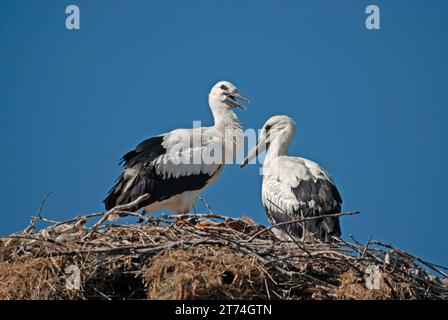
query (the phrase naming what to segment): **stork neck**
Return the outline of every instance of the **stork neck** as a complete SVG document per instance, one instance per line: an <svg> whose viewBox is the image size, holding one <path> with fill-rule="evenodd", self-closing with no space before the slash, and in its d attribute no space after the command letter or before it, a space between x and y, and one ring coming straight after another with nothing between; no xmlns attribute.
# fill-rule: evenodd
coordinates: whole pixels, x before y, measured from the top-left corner
<svg viewBox="0 0 448 320"><path fill-rule="evenodd" d="M288 153L288 151L290 140L285 140L281 141L281 137L278 137L275 139L270 143L266 153L266 160L276 158L280 156L286 156Z"/></svg>
<svg viewBox="0 0 448 320"><path fill-rule="evenodd" d="M242 126L237 116L231 109L213 108L212 109L213 116L214 118L214 122L215 126L223 129L227 129L242 130Z"/></svg>
<svg viewBox="0 0 448 320"><path fill-rule="evenodd" d="M214 124L217 129L222 133L223 137L224 146L225 154L224 163L233 163L234 156L238 157L241 155L244 149L243 146L244 141L243 134L243 128L241 123L234 112L230 109L225 108L215 108L211 108L214 118Z"/></svg>

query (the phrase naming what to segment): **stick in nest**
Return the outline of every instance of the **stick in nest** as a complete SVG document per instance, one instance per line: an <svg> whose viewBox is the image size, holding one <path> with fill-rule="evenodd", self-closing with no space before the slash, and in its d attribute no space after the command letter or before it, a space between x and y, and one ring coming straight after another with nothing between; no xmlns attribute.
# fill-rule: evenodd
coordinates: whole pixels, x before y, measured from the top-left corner
<svg viewBox="0 0 448 320"><path fill-rule="evenodd" d="M144 194L133 201L127 204L117 206L106 212L102 214L102 216L93 226L88 234L83 239L90 238L97 228L103 224L110 216L115 215L125 214L138 215L135 213L127 211L135 208L140 209L142 205L142 203L150 198L150 194ZM145 216L137 215L141 218L145 221L148 219Z"/></svg>
<svg viewBox="0 0 448 320"><path fill-rule="evenodd" d="M51 196L52 192L50 192L46 194L46 195L42 200L36 215L32 217L30 223L23 231L23 233L31 234L33 233L35 229L35 225L37 222L37 221L42 219L42 211L48 198Z"/></svg>

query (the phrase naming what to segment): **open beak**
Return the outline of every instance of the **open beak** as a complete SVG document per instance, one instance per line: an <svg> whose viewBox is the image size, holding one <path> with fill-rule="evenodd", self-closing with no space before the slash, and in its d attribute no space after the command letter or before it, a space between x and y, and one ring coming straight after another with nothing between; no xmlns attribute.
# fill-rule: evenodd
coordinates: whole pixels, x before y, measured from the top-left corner
<svg viewBox="0 0 448 320"><path fill-rule="evenodd" d="M244 167L247 164L254 158L264 151L266 149L266 145L269 139L269 135L268 137L263 138L249 151L247 155L243 160L240 165L240 168Z"/></svg>
<svg viewBox="0 0 448 320"><path fill-rule="evenodd" d="M227 103L233 107L238 107L244 110L247 110L247 108L236 100L236 99L240 99L245 101L249 103L250 101L250 100L241 94L237 92L232 92L234 93L229 93L227 98L226 101Z"/></svg>

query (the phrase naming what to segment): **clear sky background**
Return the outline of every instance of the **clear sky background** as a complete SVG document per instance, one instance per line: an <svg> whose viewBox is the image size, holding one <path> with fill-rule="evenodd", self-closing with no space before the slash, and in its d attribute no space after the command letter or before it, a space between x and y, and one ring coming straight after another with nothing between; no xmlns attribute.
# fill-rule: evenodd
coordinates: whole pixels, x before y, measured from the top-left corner
<svg viewBox="0 0 448 320"><path fill-rule="evenodd" d="M318 161L334 176L343 198L345 211L360 210L362 215L341 218L344 235L353 234L365 242L370 235L440 264L448 265L446 191L448 153L447 146L448 68L447 1L285 1L237 0L215 1L131 1L105 0L47 1L0 0L0 234L5 235L24 228L47 192L53 192L44 210L44 216L60 219L104 209L101 202L120 171L118 159L143 139L181 127L192 127L192 120L202 120L206 125L213 123L206 99L211 86L218 80L230 80L253 101L247 111L237 111L245 127L261 127L267 118L276 114L288 114L296 120L298 130L289 152ZM260 200L261 179L256 165L240 169L235 165L225 169L220 179L203 194L216 212L233 216L248 215L262 223L267 223ZM65 7L70 4L78 4L81 11L81 30L70 31L65 28ZM365 7L373 3L381 8L381 30L370 31L365 28Z"/></svg>

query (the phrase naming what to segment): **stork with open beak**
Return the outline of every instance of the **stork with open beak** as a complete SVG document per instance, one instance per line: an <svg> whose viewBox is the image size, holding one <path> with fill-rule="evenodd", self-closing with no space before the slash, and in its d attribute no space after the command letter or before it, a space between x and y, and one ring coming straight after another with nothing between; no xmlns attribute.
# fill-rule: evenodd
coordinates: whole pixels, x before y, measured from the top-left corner
<svg viewBox="0 0 448 320"><path fill-rule="evenodd" d="M150 138L142 142L134 149L123 156L124 170L104 202L107 211L118 205L127 204L148 193L150 198L143 204L146 214L159 210L167 209L179 214L191 212L195 200L201 191L213 183L220 175L226 162L225 159L232 159L235 151L241 153L242 147L236 146L243 143L243 128L234 111L235 106L245 110L245 106L236 100L250 101L237 91L237 88L233 84L227 81L220 81L211 88L208 99L209 106L213 114L214 126L189 129L179 129ZM223 151L225 156L205 161L205 155L219 154ZM110 221L119 217L111 216Z"/></svg>

